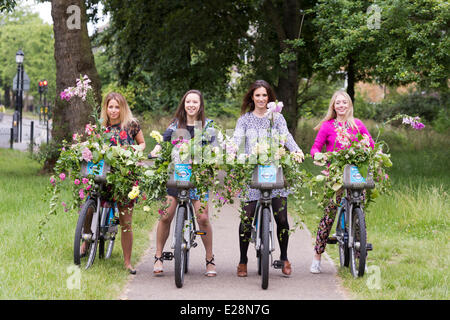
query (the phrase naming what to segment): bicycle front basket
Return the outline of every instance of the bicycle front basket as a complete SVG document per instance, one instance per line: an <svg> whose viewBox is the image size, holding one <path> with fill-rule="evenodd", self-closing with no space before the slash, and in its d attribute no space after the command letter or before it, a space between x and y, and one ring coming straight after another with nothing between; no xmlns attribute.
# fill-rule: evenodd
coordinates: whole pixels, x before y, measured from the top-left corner
<svg viewBox="0 0 450 320"><path fill-rule="evenodd" d="M284 177L282 168L281 166L277 167L274 165L257 165L253 172L252 181L250 187L256 189L265 189L263 190L280 189L285 188L286 185Z"/></svg>
<svg viewBox="0 0 450 320"><path fill-rule="evenodd" d="M357 166L353 165L346 165L344 168L343 187L347 189L371 189L375 187L374 181L373 180L372 175L369 171L368 177L365 179L359 171Z"/></svg>
<svg viewBox="0 0 450 320"><path fill-rule="evenodd" d="M175 164L173 172L170 175L170 177L167 183L167 187L171 188L188 189L192 188L194 187L191 181L190 180L192 176L192 165L188 164Z"/></svg>
<svg viewBox="0 0 450 320"><path fill-rule="evenodd" d="M87 177L89 175L94 175L94 181L100 183L105 183L107 174L111 171L111 169L110 165L105 162L104 160L100 160L98 163L94 163L90 161L89 162L83 161L81 165L81 174L83 177Z"/></svg>

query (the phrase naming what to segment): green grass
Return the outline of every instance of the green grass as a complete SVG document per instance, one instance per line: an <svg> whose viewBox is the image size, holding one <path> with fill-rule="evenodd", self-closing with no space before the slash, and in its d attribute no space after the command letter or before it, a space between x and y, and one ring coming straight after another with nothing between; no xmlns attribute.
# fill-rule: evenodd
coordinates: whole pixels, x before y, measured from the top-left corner
<svg viewBox="0 0 450 320"><path fill-rule="evenodd" d="M450 149L448 138L431 132L410 132L399 130L387 132L384 137L391 147L393 166L389 171L392 184L391 192L380 197L370 204L366 213L366 218L368 241L373 244L374 250L369 252L367 263L370 272L365 274L362 278L354 279L347 268L338 268L338 274L342 279L343 285L348 288L353 299L449 299L450 251L448 234L449 236L450 201L449 197L450 181L449 165ZM323 212L309 197L304 206L306 213L301 217L314 237ZM337 245L328 245L326 251L338 267L340 266ZM318 174L320 168L314 166L309 158L305 165L310 170ZM377 278L379 286L374 285ZM400 140L408 142L403 145ZM335 224L332 230L334 234Z"/></svg>
<svg viewBox="0 0 450 320"><path fill-rule="evenodd" d="M96 259L94 265L87 271L81 270L80 289L71 289L67 282L75 276L73 261L73 242L77 216L76 212L63 212L62 207L56 216L52 216L44 228L45 234L44 240L38 240L39 222L48 209L48 202L42 199L49 180L49 176L39 174L41 165L22 152L0 149L0 251L2 255L2 266L0 270L0 299L116 299L127 280L129 275L123 266L123 258L119 235L111 259L107 260ZM136 264L148 246L150 231L156 218L137 209L133 215L133 227L134 237L132 263ZM69 195L67 193L62 196L67 199Z"/></svg>

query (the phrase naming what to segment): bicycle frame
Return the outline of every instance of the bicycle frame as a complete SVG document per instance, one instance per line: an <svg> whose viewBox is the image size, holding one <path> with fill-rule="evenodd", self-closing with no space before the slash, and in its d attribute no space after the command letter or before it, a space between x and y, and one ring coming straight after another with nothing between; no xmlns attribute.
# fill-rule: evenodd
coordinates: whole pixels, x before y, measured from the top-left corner
<svg viewBox="0 0 450 320"><path fill-rule="evenodd" d="M271 199L263 198L258 201L255 210L255 215L253 219L252 226L253 231L254 229L255 239L254 238L255 246L255 250L259 250L261 246L261 228L259 228L258 223L261 219L262 213L264 208L269 208L271 216L270 219L270 226L269 233L271 234L270 241L270 252L275 251L274 240L274 231L273 233L274 228L273 209L271 205Z"/></svg>
<svg viewBox="0 0 450 320"><path fill-rule="evenodd" d="M183 231L184 229L184 238L186 242L188 251L191 247L191 244L195 238L195 233L197 230L195 221L194 216L194 208L191 200L189 197L189 189L180 189L178 193L178 203L175 211L177 215L179 214L179 210L178 210L180 206L186 206L186 216ZM176 238L175 232L173 232L172 240L171 249L175 249L175 236ZM172 223L172 230L174 231L175 223ZM191 240L191 230L194 237ZM175 221L177 221L175 215Z"/></svg>

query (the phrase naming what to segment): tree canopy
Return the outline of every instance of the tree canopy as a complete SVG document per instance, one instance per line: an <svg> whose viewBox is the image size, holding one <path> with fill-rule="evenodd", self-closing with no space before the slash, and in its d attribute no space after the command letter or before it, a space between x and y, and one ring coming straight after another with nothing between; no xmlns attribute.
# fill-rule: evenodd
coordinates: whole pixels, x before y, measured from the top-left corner
<svg viewBox="0 0 450 320"><path fill-rule="evenodd" d="M21 48L25 55L24 62L24 69L30 79L30 94L34 96L38 96L38 81L44 79L48 80L49 86L49 98L54 99L55 93L56 70L54 56L54 39L52 26L44 23L37 13L32 13L30 9L26 7L16 7L13 12L0 14L0 64L2 67L0 70L0 79L3 88L8 87L12 87L13 78L17 72L17 66L15 60L16 52Z"/></svg>

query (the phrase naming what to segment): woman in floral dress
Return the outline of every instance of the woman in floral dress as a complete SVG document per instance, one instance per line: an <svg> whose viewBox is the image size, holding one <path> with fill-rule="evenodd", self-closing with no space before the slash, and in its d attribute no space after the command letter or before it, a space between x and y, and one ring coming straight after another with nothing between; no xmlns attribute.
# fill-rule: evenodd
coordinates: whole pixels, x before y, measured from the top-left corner
<svg viewBox="0 0 450 320"><path fill-rule="evenodd" d="M267 116L267 106L269 102L274 102L276 98L274 91L270 85L264 80L257 80L250 87L243 100L241 111L241 116L237 122L234 134L234 142L245 154L249 155L259 140L267 139L269 132L272 132L272 136L279 135L284 135L286 138L285 146L292 152L298 152L302 154L301 150L288 130L286 122L281 113L276 115L273 121L273 127L270 119ZM277 237L281 251L280 258L283 262L282 272L286 275L290 275L292 271L290 263L287 256L287 252L289 237L289 226L287 212L287 197L289 193L286 189L277 189L272 191L271 196L274 215L277 225ZM237 275L240 277L247 277L247 254L251 232L251 222L255 213L256 204L260 197L260 191L256 189L248 188L248 196L244 208L245 214L242 218L239 228L240 259L237 270Z"/></svg>
<svg viewBox="0 0 450 320"><path fill-rule="evenodd" d="M120 146L129 145L136 149L139 148L143 151L145 148L145 142L143 134L138 122L133 116L131 111L124 97L120 93L110 92L105 98L102 106L101 115L103 121L102 125L106 128L106 132L113 133L110 139L111 145L115 146L120 145ZM133 234L131 226L134 201L127 203L118 203L118 207L120 212L119 217L121 228L121 242L123 251L125 268L132 274L136 274L136 270L131 266L131 259L133 239Z"/></svg>

